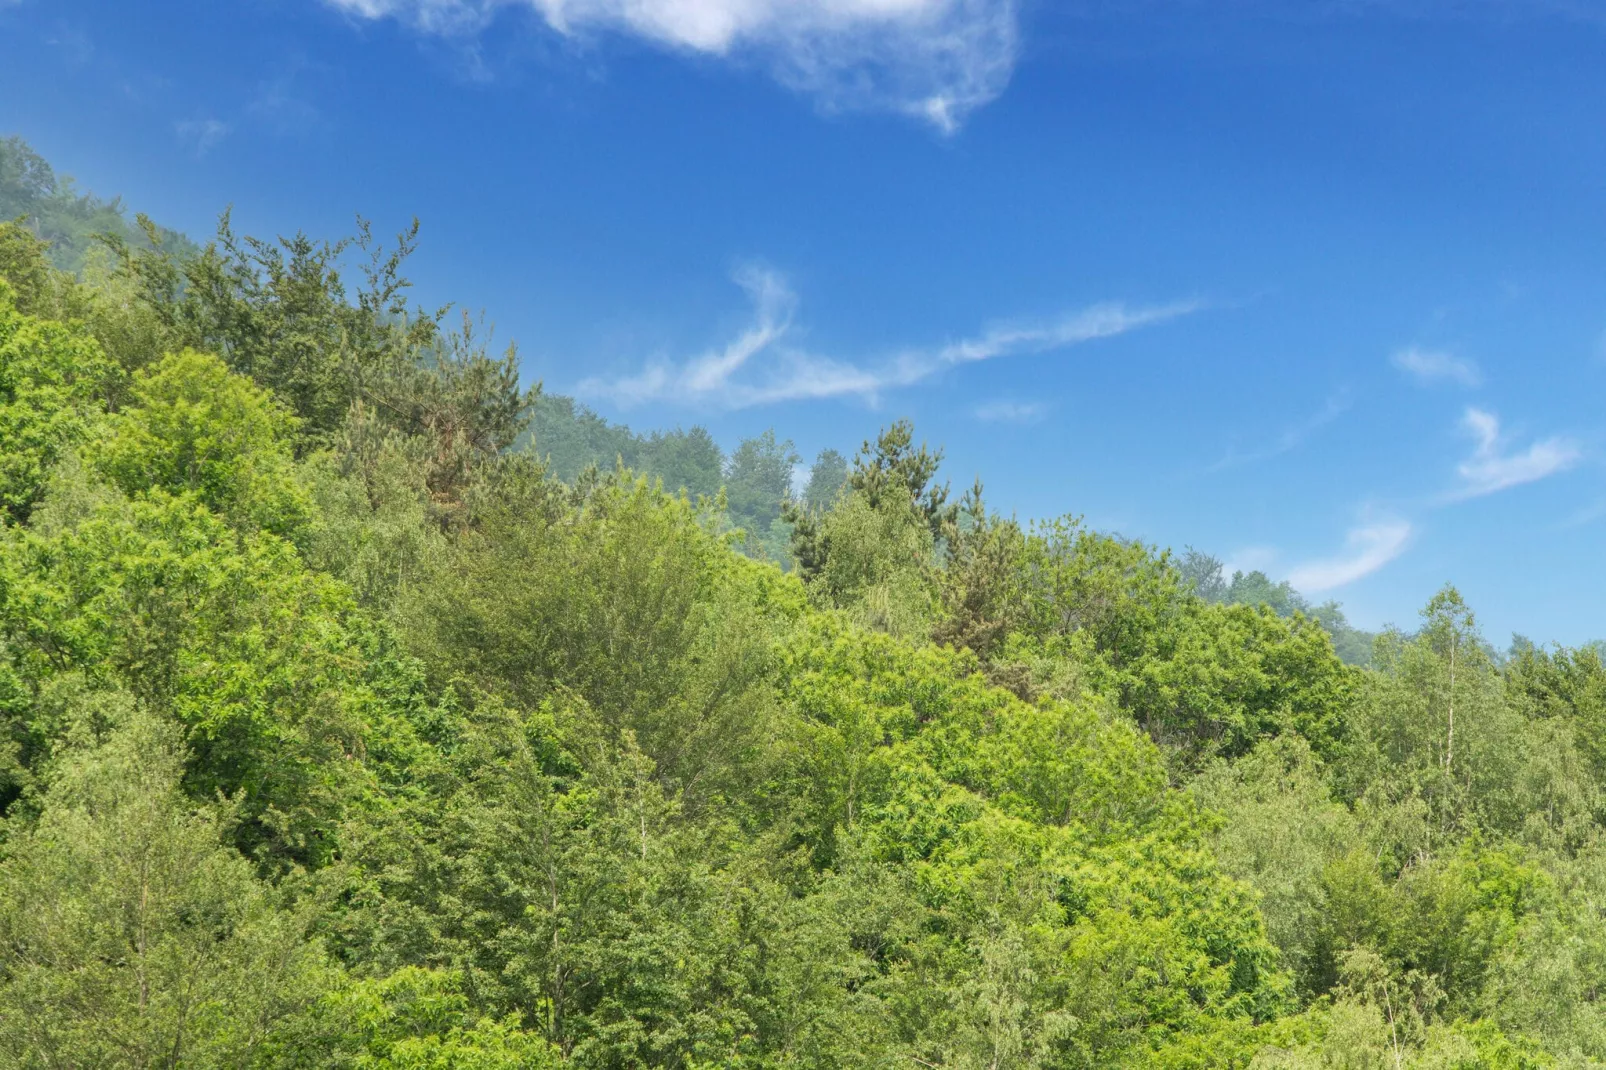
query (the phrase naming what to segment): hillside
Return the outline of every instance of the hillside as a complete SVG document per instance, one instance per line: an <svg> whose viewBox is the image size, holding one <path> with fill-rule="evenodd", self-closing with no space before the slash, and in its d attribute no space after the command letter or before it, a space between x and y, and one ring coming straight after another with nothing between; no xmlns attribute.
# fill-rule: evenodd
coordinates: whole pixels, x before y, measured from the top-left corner
<svg viewBox="0 0 1606 1070"><path fill-rule="evenodd" d="M103 270L75 276L44 222L0 226L0 1063L22 1067L502 1068L523 1067L1584 1067L1606 1062L1606 842L1606 669L1598 650L1520 648L1496 658L1454 587L1433 597L1415 630L1364 637L1285 586L1089 529L1072 517L1020 523L942 481L941 454L899 420L847 459L822 455L800 500L790 498L792 447L769 433L724 456L704 431L638 435L521 384L515 358L407 302L407 235L349 287L332 246L303 237L254 244L226 228L211 245L113 243ZM45 198L91 220L118 207L57 188ZM742 554L735 517L791 568Z"/></svg>

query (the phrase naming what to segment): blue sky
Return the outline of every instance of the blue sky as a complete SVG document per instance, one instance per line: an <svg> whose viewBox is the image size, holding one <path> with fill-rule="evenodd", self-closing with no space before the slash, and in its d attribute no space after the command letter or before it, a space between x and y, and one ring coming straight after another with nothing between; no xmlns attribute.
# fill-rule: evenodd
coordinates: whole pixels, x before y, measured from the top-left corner
<svg viewBox="0 0 1606 1070"><path fill-rule="evenodd" d="M702 422L726 445L773 425L808 458L823 446L850 448L898 415L945 448L956 485L982 475L994 506L1027 517L1065 513L1166 546L1193 545L1342 602L1358 625L1406 624L1442 582L1457 583L1497 644L1513 631L1568 644L1605 636L1606 440L1606 4L1595 0L1069 0L171 0L0 0L0 131L19 133L80 182L200 237L228 203L241 230L344 233L359 210L388 233L418 214L425 228L414 270L421 298L480 307L521 349L527 374L639 428Z"/></svg>

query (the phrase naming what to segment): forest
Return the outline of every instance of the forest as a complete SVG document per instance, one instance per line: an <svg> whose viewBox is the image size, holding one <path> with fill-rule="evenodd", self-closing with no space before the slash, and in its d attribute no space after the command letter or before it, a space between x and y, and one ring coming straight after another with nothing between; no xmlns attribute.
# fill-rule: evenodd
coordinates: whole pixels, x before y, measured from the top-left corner
<svg viewBox="0 0 1606 1070"><path fill-rule="evenodd" d="M382 243L361 220L347 239L242 236L225 216L204 247L80 190L15 138L0 149L0 425L0 1064L22 1068L195 1067L510 1070L514 1068L1510 1068L1606 1066L1606 670L1601 649L1491 644L1454 586L1443 587L1407 628L1369 634L1262 574L1224 576L1219 560L1092 530L1073 515L1028 522L990 509L980 483L956 492L936 446L900 419L854 450L823 452L794 487L795 449L772 431L724 453L703 428L639 434L521 381L517 351L491 352L478 319L413 303L405 273L418 225Z"/></svg>

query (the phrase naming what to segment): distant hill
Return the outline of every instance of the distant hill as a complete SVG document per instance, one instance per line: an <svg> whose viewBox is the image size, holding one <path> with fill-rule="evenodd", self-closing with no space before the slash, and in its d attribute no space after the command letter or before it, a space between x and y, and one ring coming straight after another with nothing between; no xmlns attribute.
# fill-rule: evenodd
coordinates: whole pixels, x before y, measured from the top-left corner
<svg viewBox="0 0 1606 1070"><path fill-rule="evenodd" d="M1178 560L1179 569L1198 595L1208 601L1231 605L1239 604L1269 607L1280 616L1290 617L1297 613L1319 621L1332 638L1335 650L1341 659L1350 664L1363 666L1370 663L1375 634L1351 627L1338 602L1313 603L1285 581L1273 581L1262 571L1235 571L1231 578L1225 575L1222 561L1212 556L1189 548Z"/></svg>
<svg viewBox="0 0 1606 1070"><path fill-rule="evenodd" d="M120 197L105 199L88 192L81 192L71 176L59 173L21 138L14 136L0 139L0 220L24 220L33 233L49 242L51 258L59 269L80 274L97 245L97 235L112 234L134 244L144 244L147 238L135 221L131 220ZM181 233L158 227L157 231L164 244L179 249L195 250L193 243Z"/></svg>
<svg viewBox="0 0 1606 1070"><path fill-rule="evenodd" d="M618 464L662 482L667 490L710 499L726 489L729 522L748 531L747 552L790 566L789 528L780 517L780 503L791 490L796 457L789 441L778 441L773 431L741 443L728 456L704 426L640 432L608 420L572 397L543 393L534 405L529 425L514 444L514 451L533 451L547 461L554 476L571 483L590 467L609 472ZM59 172L20 137L0 138L0 220L23 219L33 232L50 243L50 255L59 269L79 274L95 254L99 235L110 234L136 245L148 245L148 237L119 197L104 198L79 189L73 177ZM1351 627L1337 602L1312 603L1284 581L1276 583L1259 571L1225 577L1219 559L1190 550L1179 559L1179 567L1201 598L1228 604L1266 605L1285 618L1298 612L1319 621L1332 637L1338 656L1353 665L1369 663L1374 634ZM828 448L812 466L804 497L816 510L827 507L847 476L846 459ZM182 255L201 250L184 234L155 225L155 232L164 245Z"/></svg>

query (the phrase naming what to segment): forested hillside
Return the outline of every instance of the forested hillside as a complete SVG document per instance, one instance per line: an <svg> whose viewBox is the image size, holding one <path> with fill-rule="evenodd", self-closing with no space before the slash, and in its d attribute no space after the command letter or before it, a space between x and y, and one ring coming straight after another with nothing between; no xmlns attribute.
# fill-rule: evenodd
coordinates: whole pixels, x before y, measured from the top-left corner
<svg viewBox="0 0 1606 1070"><path fill-rule="evenodd" d="M638 436L521 385L514 353L487 353L472 323L411 305L402 266L411 245L246 239L225 225L208 247L112 239L100 272L64 273L33 223L0 226L0 1065L24 1067L492 1068L1583 1067L1606 1063L1606 670L1598 651L1519 647L1497 660L1454 587L1435 595L1411 630L1376 635L1360 668L1335 653L1331 614L1282 589L1238 605L1218 566L1092 531L1071 517L1026 523L990 510L979 485L956 496L914 427L895 421L851 459L822 455L803 494L790 494L791 446L766 435L724 457L704 432ZM732 517L743 517L792 569L742 554Z"/></svg>
<svg viewBox="0 0 1606 1070"><path fill-rule="evenodd" d="M80 192L72 178L58 174L49 162L16 136L0 139L0 221L21 219L33 233L49 242L48 256L54 267L73 272L92 271L103 265L99 235L112 235L126 242L145 243L156 240L191 255L199 251L182 236L138 218L130 223L120 199L103 200L88 192Z"/></svg>
<svg viewBox="0 0 1606 1070"><path fill-rule="evenodd" d="M669 491L684 491L691 500L705 499L744 535L737 546L750 556L791 568L790 525L781 513L793 493L792 477L799 460L790 441L778 441L773 430L741 442L728 458L704 427L637 435L624 425L612 424L572 398L542 392L533 401L527 425L512 449L537 456L550 476L572 484L592 468L605 472L620 466L658 481ZM847 462L836 450L824 449L811 468L802 500L818 508L828 506L847 479ZM723 507L716 501L723 490Z"/></svg>
<svg viewBox="0 0 1606 1070"><path fill-rule="evenodd" d="M591 467L607 473L621 465L697 502L707 498L710 508L722 513L724 526L743 532L735 546L746 555L790 569L795 564L789 547L793 526L784 514L789 498L816 511L827 508L848 479L848 460L840 451L826 447L811 464L798 494L794 494L794 474L800 461L790 440L779 440L774 430L741 442L728 455L703 426L640 433L608 421L573 398L538 390L511 450L538 456L550 476L572 484ZM149 249L161 247L179 260L196 258L200 251L187 237L141 216L130 222L120 198L104 199L78 189L72 177L60 175L20 137L0 139L0 221L12 220L45 244L46 259L57 268L78 275L101 293L117 292L120 284L114 273L119 245ZM1363 665L1370 656L1372 635L1351 628L1337 602L1312 605L1286 583L1277 584L1260 572L1224 577L1220 560L1191 550L1178 562L1183 574L1205 599L1233 604L1267 605L1284 617L1300 612L1319 621L1331 634L1341 659ZM350 242L328 250L328 263L333 266ZM26 289L40 283L18 278L12 282Z"/></svg>

